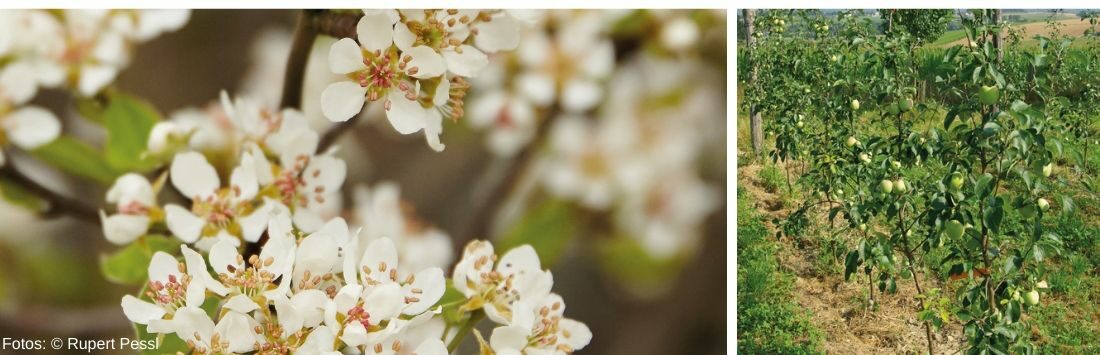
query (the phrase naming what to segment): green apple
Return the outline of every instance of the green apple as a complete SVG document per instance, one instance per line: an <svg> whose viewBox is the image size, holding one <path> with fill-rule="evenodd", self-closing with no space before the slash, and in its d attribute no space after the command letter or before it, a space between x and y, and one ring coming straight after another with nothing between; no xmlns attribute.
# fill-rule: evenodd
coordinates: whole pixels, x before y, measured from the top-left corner
<svg viewBox="0 0 1100 355"><path fill-rule="evenodd" d="M907 192L907 186L904 180L899 178L899 179L894 182L895 190L896 193L901 194Z"/></svg>
<svg viewBox="0 0 1100 355"><path fill-rule="evenodd" d="M829 26L827 25L822 25L821 28L823 32L825 32L829 31Z"/></svg>
<svg viewBox="0 0 1100 355"><path fill-rule="evenodd" d="M966 227L962 225L959 221L955 220L951 220L946 223L945 228L945 232L949 238L954 239L959 239L962 235Z"/></svg>
<svg viewBox="0 0 1100 355"><path fill-rule="evenodd" d="M858 144L859 142L855 137L851 136L847 139L846 143L847 147L852 147Z"/></svg>
<svg viewBox="0 0 1100 355"><path fill-rule="evenodd" d="M836 55L831 55L830 60L833 62L837 62L838 60L838 56Z"/></svg>
<svg viewBox="0 0 1100 355"><path fill-rule="evenodd" d="M1037 204L1040 210L1045 211L1049 208L1049 201L1044 198L1040 198L1039 200L1038 198Z"/></svg>
<svg viewBox="0 0 1100 355"><path fill-rule="evenodd" d="M859 159L865 163L869 163L871 161L871 157L866 153L860 153L859 158Z"/></svg>
<svg viewBox="0 0 1100 355"><path fill-rule="evenodd" d="M913 106L913 101L911 98L907 98L898 102L898 107L899 111L903 112L907 112L911 110Z"/></svg>
<svg viewBox="0 0 1100 355"><path fill-rule="evenodd" d="M950 185L955 189L959 189L963 186L964 182L964 179L963 175L956 172L952 176L950 181Z"/></svg>
<svg viewBox="0 0 1100 355"><path fill-rule="evenodd" d="M1036 290L1030 290L1026 295L1026 303L1029 305L1033 306L1038 304L1039 302L1039 292Z"/></svg>
<svg viewBox="0 0 1100 355"><path fill-rule="evenodd" d="M1021 295L1019 291L1017 290L1013 292L1012 296L1012 300L1016 301L1020 301L1021 299Z"/></svg>
<svg viewBox="0 0 1100 355"><path fill-rule="evenodd" d="M836 193L838 194L836 195L844 195L844 190L842 189L838 189Z"/></svg>
<svg viewBox="0 0 1100 355"><path fill-rule="evenodd" d="M854 99L852 100L851 101L850 106L853 111L855 111L859 110L860 106L860 104L859 100Z"/></svg>
<svg viewBox="0 0 1100 355"><path fill-rule="evenodd" d="M796 127L801 128L802 128L804 124L803 121L800 120L796 122Z"/></svg>
<svg viewBox="0 0 1100 355"><path fill-rule="evenodd" d="M860 231L866 231L867 229L867 225L863 223L861 223L858 228L859 228Z"/></svg>
<svg viewBox="0 0 1100 355"><path fill-rule="evenodd" d="M901 164L900 162L895 160L891 162L891 166L896 170L900 169L901 168Z"/></svg>
<svg viewBox="0 0 1100 355"><path fill-rule="evenodd" d="M1052 175L1053 169L1053 163L1049 163L1045 165L1044 165L1042 169L1042 174L1043 172L1044 177L1049 177Z"/></svg>
<svg viewBox="0 0 1100 355"><path fill-rule="evenodd" d="M884 192L885 193L889 193L892 191L894 187L894 183L889 180L883 179L880 183L880 190Z"/></svg>
<svg viewBox="0 0 1100 355"><path fill-rule="evenodd" d="M785 24L785 20L781 19L780 20L779 18L778 23L780 26L784 26Z"/></svg>
<svg viewBox="0 0 1100 355"><path fill-rule="evenodd" d="M983 86L979 90L979 100L982 104L987 105L991 105L996 103L999 98L1000 92L997 86Z"/></svg>

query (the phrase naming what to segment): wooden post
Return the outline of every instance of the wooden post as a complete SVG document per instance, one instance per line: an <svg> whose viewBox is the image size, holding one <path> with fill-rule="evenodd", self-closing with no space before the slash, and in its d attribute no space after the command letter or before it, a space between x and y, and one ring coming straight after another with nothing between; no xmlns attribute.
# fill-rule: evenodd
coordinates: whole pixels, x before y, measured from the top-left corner
<svg viewBox="0 0 1100 355"><path fill-rule="evenodd" d="M762 119L761 113L757 111L756 107L750 106L749 113L750 117L751 141L754 155L758 157L761 155L763 142ZM755 10L749 9L743 9L742 12L745 23L746 42L747 44L746 57L751 57L752 50L755 40L754 35L754 14ZM750 77L746 84L747 90L754 90L753 86L757 79L757 71L754 63L749 60L750 69Z"/></svg>

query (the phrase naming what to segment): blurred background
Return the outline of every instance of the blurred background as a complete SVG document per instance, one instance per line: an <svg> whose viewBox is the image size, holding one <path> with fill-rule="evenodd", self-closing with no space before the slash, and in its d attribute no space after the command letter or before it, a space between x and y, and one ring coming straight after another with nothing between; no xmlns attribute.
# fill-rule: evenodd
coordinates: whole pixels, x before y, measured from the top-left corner
<svg viewBox="0 0 1100 355"><path fill-rule="evenodd" d="M646 248L621 247L623 213L614 208L592 208L568 201L567 217L542 221L550 226L575 223L556 258L544 261L556 275L554 290L567 300L566 316L585 322L595 335L583 354L726 354L726 217L725 96L726 30L725 11L614 11L598 12L614 45L616 65L628 73L611 75L606 82L622 81L623 90L648 83L678 82L671 93L643 99L633 114L657 116L660 128L690 126L684 137L694 145L686 170L706 188L702 198L708 200L687 229L665 232L686 240L673 257L646 255ZM0 202L0 336L19 338L75 337L101 339L131 336L133 331L118 305L122 295L138 291L136 286L117 285L105 280L98 266L103 255L119 249L105 240L98 225L66 217L43 219L20 207ZM224 89L234 96L248 94L274 108L282 91L282 77L299 11L198 11L193 11L186 27L138 46L115 84L118 90L148 99L165 118L185 109L207 110L217 106L217 94ZM401 185L401 196L425 224L437 227L452 238L456 255L469 239L472 220L512 158L495 152L486 142L486 132L462 121L444 123L445 151L437 153L428 148L420 135L401 136L370 107L352 130L340 137L338 154L348 162L349 170L345 190L345 215L354 215L353 187L391 181ZM102 205L106 186L63 175L23 153L11 152L14 162L40 183L89 204ZM538 174L554 166L534 163L495 222L487 228L491 236L508 234L546 193L537 191ZM321 90L334 76L327 71L326 55L333 38L322 37L316 42L307 73L303 110L320 132L331 126L321 115L317 103ZM59 115L65 132L97 145L104 139L101 129L76 116L67 92L44 91L34 100ZM674 30L694 35L688 47L676 42ZM651 155L678 149L675 143L654 146ZM591 110L593 117L622 111L599 106ZM487 86L475 82L469 97L476 99ZM476 353L472 336L458 353ZM613 101L618 86L610 85L604 101ZM647 66L656 61L672 63L662 67ZM683 18L696 27L683 29ZM493 58L492 66L509 60ZM643 78L639 85L630 75Z"/></svg>

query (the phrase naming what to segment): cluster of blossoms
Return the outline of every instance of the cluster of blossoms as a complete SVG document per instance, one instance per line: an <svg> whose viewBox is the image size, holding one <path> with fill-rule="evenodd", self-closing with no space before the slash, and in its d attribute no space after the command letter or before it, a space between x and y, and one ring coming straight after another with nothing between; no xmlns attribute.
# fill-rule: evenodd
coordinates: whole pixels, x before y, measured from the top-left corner
<svg viewBox="0 0 1100 355"><path fill-rule="evenodd" d="M177 30L189 19L189 10L13 10L0 12L0 109L0 147L9 141L22 149L33 149L53 141L61 132L60 122L54 114L41 107L28 104L36 95L40 88L67 88L82 96L93 96L112 81L129 60L131 45L151 39L165 32ZM0 154L0 165L5 164Z"/></svg>
<svg viewBox="0 0 1100 355"><path fill-rule="evenodd" d="M631 236L650 255L658 259L669 259L693 250L699 239L702 221L718 204L715 191L700 179L698 161L703 153L709 132L719 131L718 127L712 127L715 118L724 115L723 98L716 96L722 83L707 79L714 76L697 59L672 57L655 51L647 51L620 61L607 85L617 88L602 100L597 114L565 111L552 128L548 153L539 164L541 183L555 196L575 201L588 209L611 212L619 234ZM682 43L673 41L679 49Z"/></svg>
<svg viewBox="0 0 1100 355"><path fill-rule="evenodd" d="M203 250L209 250L217 241L226 240L234 243L258 241L265 230L272 211L287 210L297 228L306 232L316 231L341 208L339 190L346 176L346 163L328 152L318 153L319 134L308 127L303 116L297 110L289 109L276 113L246 99L231 100L223 91L222 106L223 125L201 116L191 120L175 120L158 123L150 133L148 150L151 155L172 157L167 177L179 193L191 202L186 206L170 203L158 207L152 184L142 176L131 173L120 177L108 192L107 201L117 205L118 214L109 217L103 214L104 233L111 242L126 244L146 233L151 225L163 221L172 235ZM223 153L237 159L224 187L216 169L201 151Z"/></svg>
<svg viewBox="0 0 1100 355"><path fill-rule="evenodd" d="M123 297L123 311L132 322L145 325L149 333L176 334L198 353L335 353L349 351L402 354L446 354L445 342L457 336L444 323L440 301L447 284L443 269L452 261L450 236L421 222L401 200L398 186L389 182L355 189L356 218L361 227L352 227L336 213L341 209L338 192L345 180L345 163L329 153L316 153L318 136L294 109L273 113L246 99L232 100L223 92L221 108L209 115L223 118L222 125L206 126L179 119L158 123L150 136L149 153L172 157L166 176L154 184L139 174L122 175L107 193L107 200L117 206L117 214L102 217L106 237L115 244L129 243L162 226L181 241L182 264L166 252L155 253L148 269L149 281L143 295ZM504 255L499 264L488 242L472 241L454 270L455 288L468 298L461 305L461 312L483 312L502 326L495 330L486 351L501 353L569 353L588 344L592 333L581 323L561 317L564 305L560 297L551 293L552 279L530 246L520 247ZM218 156L237 156L224 186L214 165L209 162L203 152ZM189 202L159 204L157 196L165 178ZM257 255L241 254L251 244L263 244ZM204 309L212 307L220 310L212 315Z"/></svg>
<svg viewBox="0 0 1100 355"><path fill-rule="evenodd" d="M502 11L474 10L366 10L357 27L358 41L346 37L333 44L328 57L330 70L346 79L330 84L321 94L322 113L331 121L345 121L360 113L366 102L382 102L388 122L400 133L407 134L423 131L429 146L438 152L445 149L439 138L444 117L455 120L464 115L464 98L470 85L467 79L478 75L488 64L487 53L511 49L518 45L522 14Z"/></svg>
<svg viewBox="0 0 1100 355"><path fill-rule="evenodd" d="M564 113L584 113L594 108L603 97L603 84L614 68L614 47L607 33L606 14L599 11L559 11L551 11L547 16L535 19L540 26L530 27L523 31L520 43L516 51L495 56L492 60L498 62L473 81L479 92L470 100L469 125L479 129L487 129L487 144L490 151L499 156L511 156L529 143L535 135L539 113L557 102ZM551 34L541 27L553 25L557 30Z"/></svg>

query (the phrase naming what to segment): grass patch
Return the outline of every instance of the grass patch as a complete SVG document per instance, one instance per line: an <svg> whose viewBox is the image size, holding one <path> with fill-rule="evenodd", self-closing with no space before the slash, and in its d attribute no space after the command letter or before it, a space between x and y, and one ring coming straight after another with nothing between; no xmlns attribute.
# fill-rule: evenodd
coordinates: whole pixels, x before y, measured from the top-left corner
<svg viewBox="0 0 1100 355"><path fill-rule="evenodd" d="M764 189L771 193L776 193L782 185L786 184L786 181L782 171L774 164L765 164L759 171L759 178Z"/></svg>
<svg viewBox="0 0 1100 355"><path fill-rule="evenodd" d="M809 322L809 314L792 300L793 276L780 270L775 256L779 245L771 238L760 216L752 210L749 196L743 190L738 193L738 224L737 228L738 248L738 352L749 354L821 354L822 333Z"/></svg>

